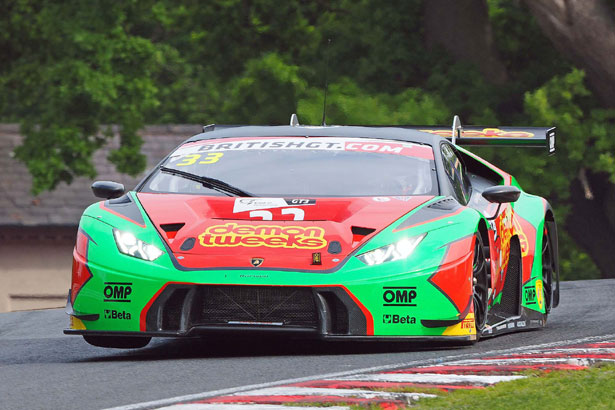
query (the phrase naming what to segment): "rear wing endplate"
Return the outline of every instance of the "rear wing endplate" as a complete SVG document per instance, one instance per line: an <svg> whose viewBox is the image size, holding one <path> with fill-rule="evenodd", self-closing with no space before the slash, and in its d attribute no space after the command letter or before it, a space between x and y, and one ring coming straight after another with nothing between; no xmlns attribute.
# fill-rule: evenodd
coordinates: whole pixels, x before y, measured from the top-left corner
<svg viewBox="0 0 615 410"><path fill-rule="evenodd" d="M444 126L403 126L403 128L407 128L442 136L452 141L453 144L460 145L484 145L488 146L497 145L524 147L545 147L550 155L555 153L555 127L550 128L538 127L498 127L468 126L462 127L459 117L455 115L452 128Z"/></svg>

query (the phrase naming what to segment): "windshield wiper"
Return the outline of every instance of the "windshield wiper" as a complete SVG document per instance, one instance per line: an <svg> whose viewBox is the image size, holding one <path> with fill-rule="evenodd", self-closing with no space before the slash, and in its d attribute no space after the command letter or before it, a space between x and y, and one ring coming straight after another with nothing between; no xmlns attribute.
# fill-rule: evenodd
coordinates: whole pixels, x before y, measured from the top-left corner
<svg viewBox="0 0 615 410"><path fill-rule="evenodd" d="M250 197L254 197L255 195L241 189L233 186L225 182L211 177L201 176L187 172L167 167L161 166L160 171L185 178L197 182L201 183L204 187L215 190L230 196Z"/></svg>

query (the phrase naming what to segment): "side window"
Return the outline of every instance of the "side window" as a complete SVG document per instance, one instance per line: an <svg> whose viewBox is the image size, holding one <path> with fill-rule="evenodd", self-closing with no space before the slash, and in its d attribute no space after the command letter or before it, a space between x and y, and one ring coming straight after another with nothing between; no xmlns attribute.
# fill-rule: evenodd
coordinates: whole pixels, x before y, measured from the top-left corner
<svg viewBox="0 0 615 410"><path fill-rule="evenodd" d="M471 187L467 173L464 165L460 158L449 144L441 144L441 150L445 171L452 185L456 196L460 203L467 204L471 194Z"/></svg>

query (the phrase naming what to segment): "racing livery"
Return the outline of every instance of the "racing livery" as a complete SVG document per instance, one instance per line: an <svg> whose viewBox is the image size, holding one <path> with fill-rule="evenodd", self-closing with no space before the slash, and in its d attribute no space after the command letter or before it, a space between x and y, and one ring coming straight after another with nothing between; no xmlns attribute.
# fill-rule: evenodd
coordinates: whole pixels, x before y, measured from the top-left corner
<svg viewBox="0 0 615 410"><path fill-rule="evenodd" d="M543 146L554 152L554 128L462 128L456 116L453 128L423 127L302 126L292 121L290 126L208 126L170 153L131 192L115 182L99 181L91 186L96 195L105 199L87 208L81 219L73 256L72 280L67 306L71 325L64 333L83 335L86 341L99 347L144 347L153 336L189 336L225 332L274 332L327 339L446 340L465 343L506 332L543 327L550 309L559 303L557 235L553 211L545 199L523 192L515 178L458 145L480 144Z"/></svg>

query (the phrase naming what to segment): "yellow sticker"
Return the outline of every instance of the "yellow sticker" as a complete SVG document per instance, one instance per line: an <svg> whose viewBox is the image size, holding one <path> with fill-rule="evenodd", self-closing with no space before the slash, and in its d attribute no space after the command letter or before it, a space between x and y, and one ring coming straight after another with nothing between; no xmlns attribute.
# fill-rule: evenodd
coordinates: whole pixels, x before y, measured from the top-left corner
<svg viewBox="0 0 615 410"><path fill-rule="evenodd" d="M470 312L462 321L454 325L450 326L444 331L443 335L450 336L459 336L476 335L475 318L474 313Z"/></svg>
<svg viewBox="0 0 615 410"><path fill-rule="evenodd" d="M70 316L70 325L71 329L80 330L85 330L86 328L82 320L79 319L73 316Z"/></svg>
<svg viewBox="0 0 615 410"><path fill-rule="evenodd" d="M535 284L537 301L538 305L541 310L543 309L544 300L543 295L543 284L542 280L537 280Z"/></svg>

